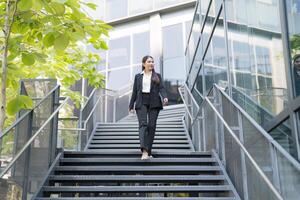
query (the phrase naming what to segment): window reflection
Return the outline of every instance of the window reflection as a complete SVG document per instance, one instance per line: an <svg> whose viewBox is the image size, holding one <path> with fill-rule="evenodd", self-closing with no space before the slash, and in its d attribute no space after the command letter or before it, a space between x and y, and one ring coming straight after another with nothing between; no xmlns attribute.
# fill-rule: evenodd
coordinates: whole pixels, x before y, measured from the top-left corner
<svg viewBox="0 0 300 200"><path fill-rule="evenodd" d="M123 87L128 84L129 84L130 78L130 68L126 68L124 69L109 71L108 72L108 88L113 90L117 90Z"/></svg>
<svg viewBox="0 0 300 200"><path fill-rule="evenodd" d="M178 87L183 83L186 76L185 62L183 40L183 28L182 24L176 24L169 26L163 27L163 59L164 57L163 64L163 76L165 83L165 87L166 87L170 103L178 103L180 100L180 96L178 92Z"/></svg>
<svg viewBox="0 0 300 200"><path fill-rule="evenodd" d="M228 39L229 51L232 82L235 89L244 94L244 101L254 101L260 109L266 109L274 116L282 111L286 105L287 98L286 87L287 87L283 57L282 37L280 28L279 7L278 1L274 0L262 1L230 0L225 2L228 15ZM248 15L255 11L256 15ZM239 9L243 7L246 9Z"/></svg>
<svg viewBox="0 0 300 200"><path fill-rule="evenodd" d="M295 96L296 97L300 95L300 19L299 21L300 15L300 0L287 0L286 3L287 7L289 35L290 37L291 56L292 64L292 70L294 90Z"/></svg>
<svg viewBox="0 0 300 200"><path fill-rule="evenodd" d="M113 39L109 41L109 49L108 58L109 64L108 62L109 68L112 68L121 66L125 66L130 64L130 37L128 36L126 37L115 39Z"/></svg>
<svg viewBox="0 0 300 200"><path fill-rule="evenodd" d="M127 0L106 0L106 20L112 20L120 18L127 16L127 8L128 4Z"/></svg>
<svg viewBox="0 0 300 200"><path fill-rule="evenodd" d="M293 64L293 70L294 78L295 92L296 96L299 96L300 94L300 54L297 54L294 59Z"/></svg>
<svg viewBox="0 0 300 200"><path fill-rule="evenodd" d="M149 32L143 32L145 33L141 33L135 34L133 36L133 64L137 64L142 62L142 57L150 54L150 37Z"/></svg>
<svg viewBox="0 0 300 200"><path fill-rule="evenodd" d="M152 10L153 2L150 0L129 0L129 13L130 15L137 14L148 11Z"/></svg>

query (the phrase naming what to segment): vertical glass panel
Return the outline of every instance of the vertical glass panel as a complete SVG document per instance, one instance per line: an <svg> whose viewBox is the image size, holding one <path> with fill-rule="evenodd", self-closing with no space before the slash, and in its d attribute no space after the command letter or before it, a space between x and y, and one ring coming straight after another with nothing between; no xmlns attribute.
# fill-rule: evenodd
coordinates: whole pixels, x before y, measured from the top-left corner
<svg viewBox="0 0 300 200"><path fill-rule="evenodd" d="M288 152L293 156L296 158L297 158L296 145L292 135L291 127L290 123L290 119L289 118L283 122L276 128L270 132L270 135Z"/></svg>
<svg viewBox="0 0 300 200"><path fill-rule="evenodd" d="M87 12L93 19L97 19L104 20L105 10L105 3L104 1L106 0L85 0L86 3L92 3L97 5L96 9L95 10L90 8L87 6L84 7L85 11L87 11Z"/></svg>
<svg viewBox="0 0 300 200"><path fill-rule="evenodd" d="M292 66L292 73L295 97L299 96L300 94L300 19L300 0L286 0L287 14L288 22L289 36L291 51L290 49L291 54Z"/></svg>
<svg viewBox="0 0 300 200"><path fill-rule="evenodd" d="M154 0L155 5L155 9L164 7L168 7L172 5L178 4L186 1L190 1L188 0Z"/></svg>
<svg viewBox="0 0 300 200"><path fill-rule="evenodd" d="M204 16L205 15L207 11L209 6L210 0L202 0L200 1L201 7L201 12Z"/></svg>
<svg viewBox="0 0 300 200"><path fill-rule="evenodd" d="M226 0L226 10L228 21L228 34L230 62L232 82L234 90L243 96L238 101L243 107L246 110L257 112L256 117L261 112L268 112L271 119L285 108L287 98L286 93L286 80L282 41L282 36L280 27L279 6L278 0L261 0L257 1L235 0ZM257 109L252 110L245 107L252 105ZM253 16L254 10L256 14ZM243 103L244 100L248 103ZM261 122L266 120L260 120Z"/></svg>
<svg viewBox="0 0 300 200"><path fill-rule="evenodd" d="M178 87L180 87L183 83L186 76L185 72L184 57L178 57L176 58L168 59L164 60L163 65L163 73L165 88L166 88L170 104L175 104L181 102L180 100L180 96L178 91Z"/></svg>
<svg viewBox="0 0 300 200"><path fill-rule="evenodd" d="M115 39L110 40L109 43L108 64L109 68L112 68L121 66L125 66L130 64L130 37L128 36L126 37Z"/></svg>
<svg viewBox="0 0 300 200"><path fill-rule="evenodd" d="M216 27L213 33L212 39L207 53L204 60L205 61L204 70L205 82L206 92L212 87L214 83L215 83L224 88L227 86L227 72L226 51L225 46L224 27L223 20L218 18L218 22Z"/></svg>
<svg viewBox="0 0 300 200"><path fill-rule="evenodd" d="M164 57L163 64L163 76L170 103L171 104L178 103L180 98L178 91L178 87L182 84L186 76L185 61L183 44L184 40L183 35L183 28L182 24L170 25L172 26L163 27L163 59Z"/></svg>
<svg viewBox="0 0 300 200"><path fill-rule="evenodd" d="M193 91L192 89L192 94L198 105L200 106L203 100L201 96L199 91L194 87Z"/></svg>
<svg viewBox="0 0 300 200"><path fill-rule="evenodd" d="M131 75L132 79L131 79L133 82L136 74L141 72L142 70L142 65L137 65L139 66L133 66L132 69L132 77Z"/></svg>
<svg viewBox="0 0 300 200"><path fill-rule="evenodd" d="M201 68L199 72L196 80L195 87L197 90L198 91L203 95L203 68Z"/></svg>
<svg viewBox="0 0 300 200"><path fill-rule="evenodd" d="M163 53L164 59L172 58L175 57L182 56L184 55L183 40L183 33L182 24L175 24L177 25L166 26L168 27L163 27Z"/></svg>
<svg viewBox="0 0 300 200"><path fill-rule="evenodd" d="M128 84L129 84L130 78L130 68L127 68L123 69L111 71L108 72L108 88L114 90L120 89L122 87Z"/></svg>
<svg viewBox="0 0 300 200"><path fill-rule="evenodd" d="M164 68L163 69L164 79L167 80L173 81L178 80L180 80L180 83L184 80L186 76L185 72L184 57L179 57L175 58L169 59L164 60L163 65Z"/></svg>
<svg viewBox="0 0 300 200"><path fill-rule="evenodd" d="M106 0L106 19L107 21L116 19L121 18L127 16L127 7L128 1L126 0Z"/></svg>
<svg viewBox="0 0 300 200"><path fill-rule="evenodd" d="M280 183L281 183L281 193L284 199L295 199L295 200L299 198L300 182L300 171L280 152L277 152L278 167Z"/></svg>
<svg viewBox="0 0 300 200"><path fill-rule="evenodd" d="M91 45L90 44L87 48L87 50L93 53L95 53L99 55L100 57L100 61L97 65L96 68L98 71L105 70L106 68L106 51L101 49L99 49L99 50L95 48Z"/></svg>
<svg viewBox="0 0 300 200"><path fill-rule="evenodd" d="M186 22L185 23L185 27L186 41L188 40L192 25L192 21L188 21Z"/></svg>
<svg viewBox="0 0 300 200"><path fill-rule="evenodd" d="M129 0L129 14L132 15L141 13L152 10L153 6L153 0Z"/></svg>
<svg viewBox="0 0 300 200"><path fill-rule="evenodd" d="M132 57L133 64L135 64L142 63L142 59L145 55L149 55L150 51L150 37L149 32L146 32L142 33L134 34L132 39L133 41L133 59Z"/></svg>

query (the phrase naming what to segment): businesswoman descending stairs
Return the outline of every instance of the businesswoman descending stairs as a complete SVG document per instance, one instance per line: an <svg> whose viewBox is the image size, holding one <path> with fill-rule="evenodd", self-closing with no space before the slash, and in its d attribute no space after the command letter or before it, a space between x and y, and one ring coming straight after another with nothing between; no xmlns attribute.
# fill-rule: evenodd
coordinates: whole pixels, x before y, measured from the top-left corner
<svg viewBox="0 0 300 200"><path fill-rule="evenodd" d="M163 109L163 105L167 105L168 101L166 91L163 85L163 81L160 74L155 72L154 67L154 59L150 56L145 56L142 60L142 72L135 75L135 76L132 94L129 106L129 111L134 114L134 107L137 114L139 125L139 132L140 146L142 153L141 160L152 158L151 151L153 142L155 134L156 124L157 118L160 110ZM161 97L164 101L162 103ZM146 119L148 115L148 120Z"/></svg>

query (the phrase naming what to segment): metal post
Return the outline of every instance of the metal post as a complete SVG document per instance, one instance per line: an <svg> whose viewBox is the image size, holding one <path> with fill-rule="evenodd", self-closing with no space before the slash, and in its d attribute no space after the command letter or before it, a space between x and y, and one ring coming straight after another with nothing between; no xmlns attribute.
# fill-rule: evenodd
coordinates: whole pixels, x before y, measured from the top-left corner
<svg viewBox="0 0 300 200"><path fill-rule="evenodd" d="M29 146L27 150L24 153L25 157L24 162L24 174L23 187L22 196L22 200L27 200L27 194L29 182L29 171L30 167L29 167L31 159L31 148L34 146ZM26 142L30 139L32 135L33 125L33 117L34 111L32 110L29 115L28 121L27 134Z"/></svg>
<svg viewBox="0 0 300 200"><path fill-rule="evenodd" d="M56 157L57 151L56 152L57 147L58 129L58 119L59 115L57 114L53 119L50 124L50 129L51 131L50 136L53 136L51 137L50 138L50 158L49 167L53 161ZM55 90L52 96L52 106L51 113L52 113L56 110L59 105L59 96L60 88L57 88L57 90Z"/></svg>
<svg viewBox="0 0 300 200"><path fill-rule="evenodd" d="M228 35L228 28L227 23L226 0L223 0L223 19L224 24L225 44L226 54L227 68L227 72L228 86L229 96L232 97L232 81L231 77L230 60L229 47L228 40L229 42Z"/></svg>
<svg viewBox="0 0 300 200"><path fill-rule="evenodd" d="M225 126L221 125L220 130L220 149L221 153L221 155L219 151L219 154L221 161L226 168L225 148L225 138L224 127ZM222 96L219 90L218 91L217 87L215 91L218 93L218 99L220 107L219 111L222 116L223 116L223 109Z"/></svg>
<svg viewBox="0 0 300 200"><path fill-rule="evenodd" d="M116 122L116 95L114 95L113 100L113 108L114 112L113 113L113 122Z"/></svg>
<svg viewBox="0 0 300 200"><path fill-rule="evenodd" d="M275 146L271 143L269 143L270 149L271 159L272 163L273 177L273 183L274 185L278 190L281 194L281 189L279 173L278 165L277 152Z"/></svg>
<svg viewBox="0 0 300 200"><path fill-rule="evenodd" d="M244 194L244 200L248 200L249 199L248 192L247 173L246 164L246 160L245 155L242 149L240 149L241 155L241 164L243 188ZM241 115L240 111L237 110L238 120L239 134L239 138L242 144L244 144L244 139L243 124Z"/></svg>
<svg viewBox="0 0 300 200"><path fill-rule="evenodd" d="M287 84L288 100L290 103L293 99L293 89L292 78L291 63L292 63L290 55L291 55L290 50L289 38L288 27L288 23L286 9L286 1L280 0L279 1L279 6L281 25L282 35L283 49L285 49L285 51L283 51L284 60L285 64L286 78ZM296 116L292 110L290 112L290 116L291 122L290 120L291 126L292 136L295 142L297 155L297 159L300 160L300 133L298 132L297 125L297 120Z"/></svg>

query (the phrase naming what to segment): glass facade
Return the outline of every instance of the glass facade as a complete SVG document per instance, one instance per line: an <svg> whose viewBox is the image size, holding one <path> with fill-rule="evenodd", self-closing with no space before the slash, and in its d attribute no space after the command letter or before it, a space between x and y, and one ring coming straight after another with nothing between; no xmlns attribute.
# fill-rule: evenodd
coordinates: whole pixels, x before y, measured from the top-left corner
<svg viewBox="0 0 300 200"><path fill-rule="evenodd" d="M157 13L147 15L124 22L120 22L114 26L110 33L110 36L107 42L109 49L105 52L98 52L102 59L102 61L97 68L99 70L106 74L106 88L116 90L123 86L133 83L134 76L141 71L141 63L143 56L148 55L154 56L155 68L162 75L168 95L170 104L175 104L181 102L180 96L178 92L178 87L184 83L187 73L185 55L185 48L192 24L193 12L196 1L186 0L123 0L119 5L118 0L106 0L104 3L106 10L106 20L111 21L121 19L132 15L143 15L150 11L157 10ZM160 13L159 9L183 4L190 2L195 2L187 7L174 9ZM157 14L160 16L154 20L150 19ZM199 33L200 24L197 28ZM195 34L194 39L198 38Z"/></svg>
<svg viewBox="0 0 300 200"><path fill-rule="evenodd" d="M186 67L188 72L186 83L196 99L201 101L200 97L206 96L213 84L217 84L222 88L252 117L293 156L297 158L299 132L293 128L298 126L299 119L294 110L300 107L299 99L295 99L300 95L300 44L300 26L298 18L300 17L300 0L290 0L282 2L278 0L200 0L196 7L185 54L186 58ZM288 25L288 31L282 28ZM285 38L290 42L286 45ZM286 9L280 5L285 4ZM289 57L286 56L287 50Z"/></svg>
<svg viewBox="0 0 300 200"><path fill-rule="evenodd" d="M299 22L300 14L300 0L287 0L286 2L287 14L289 37L290 46L291 50L290 51L290 55L292 63L291 70L293 78L294 88L294 96L297 96L296 97L300 95L300 20Z"/></svg>
<svg viewBox="0 0 300 200"><path fill-rule="evenodd" d="M136 15L161 9L169 7L175 6L182 3L194 2L196 0L103 0L105 3L106 12L105 17L104 16L105 21L111 21L118 20L122 18L129 17Z"/></svg>

